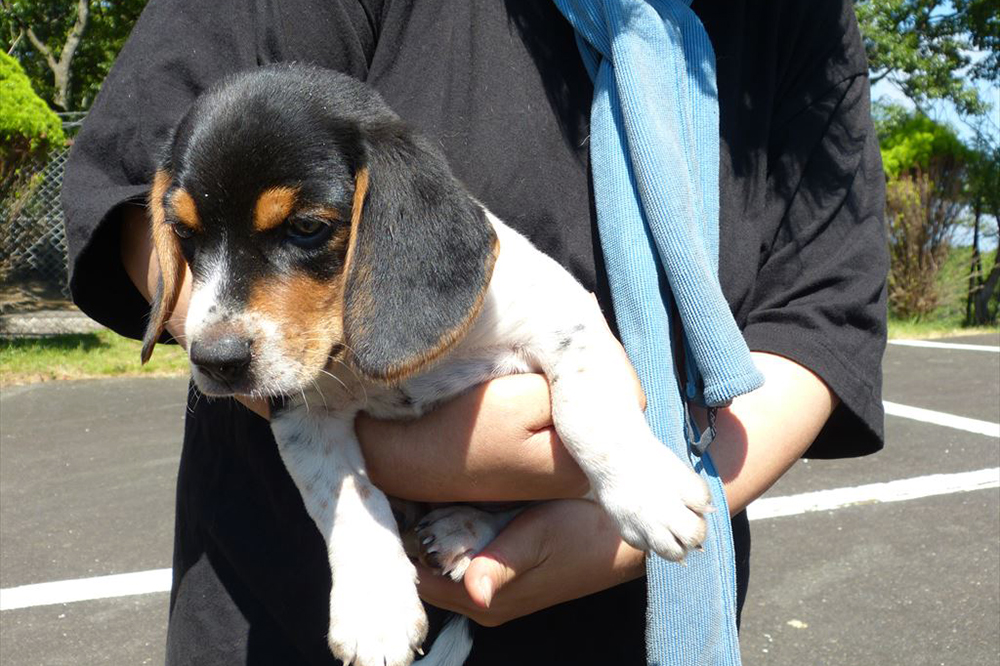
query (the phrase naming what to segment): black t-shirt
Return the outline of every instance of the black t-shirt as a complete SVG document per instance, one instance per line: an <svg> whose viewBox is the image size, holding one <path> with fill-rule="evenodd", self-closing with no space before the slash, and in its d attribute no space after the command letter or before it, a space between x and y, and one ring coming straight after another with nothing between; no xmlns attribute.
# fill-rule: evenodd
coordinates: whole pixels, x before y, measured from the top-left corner
<svg viewBox="0 0 1000 666"><path fill-rule="evenodd" d="M551 3L534 0L458 0L436 3L366 0L235 0L210 4L191 0L151 0L113 69L74 146L63 189L75 300L88 314L127 336L140 337L149 308L125 275L118 254L118 213L123 202L142 202L152 176L155 152L197 93L225 74L275 61L307 62L348 73L373 85L399 114L441 146L456 174L480 201L572 272L612 314L596 234L589 178L588 123L592 87L577 53L572 31ZM869 113L867 67L850 0L743 0L694 2L716 49L720 110L720 275L724 292L751 349L784 355L817 372L842 402L808 454L814 458L868 454L882 447L881 362L885 332L886 243L882 221L884 181ZM178 486L176 537L168 660L173 663L330 663L324 637L329 583L324 547L279 459L266 423L230 401L190 401ZM478 633L471 664L643 663L644 590L642 580ZM743 515L735 521L741 592L745 591L750 536Z"/></svg>

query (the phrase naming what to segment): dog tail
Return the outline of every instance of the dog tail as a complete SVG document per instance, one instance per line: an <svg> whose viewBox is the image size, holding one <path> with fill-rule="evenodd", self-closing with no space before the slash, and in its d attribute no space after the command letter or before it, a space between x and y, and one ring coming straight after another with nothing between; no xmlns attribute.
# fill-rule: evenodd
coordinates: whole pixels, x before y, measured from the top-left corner
<svg viewBox="0 0 1000 666"><path fill-rule="evenodd" d="M426 656L414 662L413 666L462 666L469 655L473 644L472 633L468 618L460 614L453 614L448 619L433 643Z"/></svg>

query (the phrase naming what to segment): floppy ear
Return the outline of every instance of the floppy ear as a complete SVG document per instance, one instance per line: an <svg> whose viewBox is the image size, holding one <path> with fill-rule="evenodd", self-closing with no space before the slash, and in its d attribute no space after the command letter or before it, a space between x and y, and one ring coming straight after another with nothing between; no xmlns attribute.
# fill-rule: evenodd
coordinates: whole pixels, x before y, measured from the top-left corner
<svg viewBox="0 0 1000 666"><path fill-rule="evenodd" d="M427 365L461 338L479 313L499 248L497 237L483 210L454 178L444 160L430 145L403 127L394 125L376 137L366 137L367 165L356 170L350 246L346 266L343 316L345 341L358 369L371 379L390 382L399 380Z"/></svg>
<svg viewBox="0 0 1000 666"><path fill-rule="evenodd" d="M178 237L166 222L164 206L164 198L171 182L170 176L164 171L157 171L149 197L149 209L151 216L151 234L160 271L157 288L152 305L151 316L144 335L140 361L145 364L151 356L154 346L161 336L166 323L175 307L182 285L185 265Z"/></svg>

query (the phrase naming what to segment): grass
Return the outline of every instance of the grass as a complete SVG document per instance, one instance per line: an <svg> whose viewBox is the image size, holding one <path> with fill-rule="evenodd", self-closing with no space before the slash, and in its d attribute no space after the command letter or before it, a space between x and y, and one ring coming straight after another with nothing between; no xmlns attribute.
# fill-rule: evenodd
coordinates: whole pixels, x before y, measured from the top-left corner
<svg viewBox="0 0 1000 666"><path fill-rule="evenodd" d="M976 327L964 326L968 285L968 276L971 253L971 247L958 247L951 249L937 277L937 288L940 304L930 315L922 318L909 320L890 317L889 324L889 338L926 339L949 337L961 335L997 334L1000 330L997 325ZM996 250L983 253L982 261L985 271L989 270L996 258ZM995 309L1000 302L1000 288L994 294L993 301Z"/></svg>
<svg viewBox="0 0 1000 666"><path fill-rule="evenodd" d="M965 336L983 334L999 334L1000 330L997 326L963 326L960 320L929 321L903 320L890 318L888 325L888 338L893 339L934 339L958 336Z"/></svg>
<svg viewBox="0 0 1000 666"><path fill-rule="evenodd" d="M140 343L120 336L110 331L101 331L96 333L58 336L35 339L0 340L0 386L61 379L79 379L105 377L141 376L149 377L164 376L185 376L189 372L186 354L177 345L158 345L150 362L144 366L139 363Z"/></svg>

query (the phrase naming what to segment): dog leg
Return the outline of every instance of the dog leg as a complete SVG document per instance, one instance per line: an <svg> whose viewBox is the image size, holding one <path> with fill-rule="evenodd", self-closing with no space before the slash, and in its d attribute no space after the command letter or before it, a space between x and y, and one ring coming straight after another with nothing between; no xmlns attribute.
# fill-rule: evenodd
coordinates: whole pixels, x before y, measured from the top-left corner
<svg viewBox="0 0 1000 666"><path fill-rule="evenodd" d="M353 429L353 414L336 416L315 409L311 414L302 408L294 408L273 416L272 425L282 458L303 499L306 509L317 525L327 545L331 574L329 645L334 656L346 664L357 666L408 666L425 638L427 629L426 615L415 588L416 576L415 568L405 555L387 497L369 481L360 448Z"/></svg>
<svg viewBox="0 0 1000 666"><path fill-rule="evenodd" d="M589 478L592 493L616 523L625 541L637 548L654 552L669 560L681 560L687 551L698 546L705 538L704 513L711 510L711 500L706 483L650 432L635 397L632 378L615 354L606 353L606 325L591 318L581 318L580 324L558 330L550 340L541 340L535 352L551 386L553 421L562 441ZM577 312L593 312L593 304L581 304Z"/></svg>
<svg viewBox="0 0 1000 666"><path fill-rule="evenodd" d="M418 558L424 565L457 582L461 580L473 558L494 539L499 532L521 511L523 507L501 512L490 512L468 505L452 505L430 511L417 525L415 537Z"/></svg>

